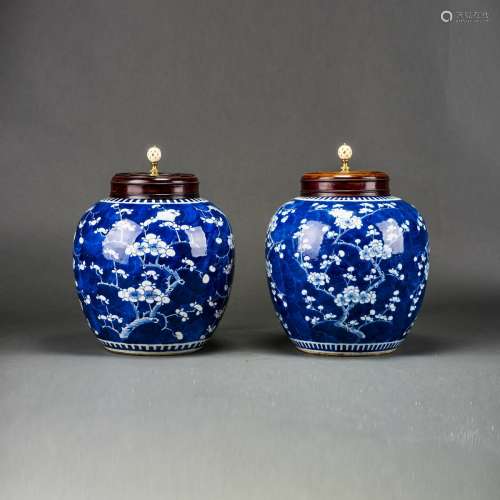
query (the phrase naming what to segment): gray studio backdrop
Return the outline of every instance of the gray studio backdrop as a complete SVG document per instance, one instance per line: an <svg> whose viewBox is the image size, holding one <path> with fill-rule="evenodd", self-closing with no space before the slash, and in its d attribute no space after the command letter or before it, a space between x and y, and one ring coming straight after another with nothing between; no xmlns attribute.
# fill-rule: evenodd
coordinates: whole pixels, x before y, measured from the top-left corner
<svg viewBox="0 0 500 500"><path fill-rule="evenodd" d="M428 222L432 241L432 271L424 312L447 303L477 302L498 291L500 283L498 198L499 166L500 9L497 1L486 1L466 7L487 9L490 21L475 23L444 23L439 16L443 9L457 10L465 6L460 2L412 1L205 1L2 1L0 8L0 154L2 197L2 280L0 301L3 321L57 322L61 317L83 322L73 290L71 251L73 231L82 211L106 194L112 173L146 168L145 149L155 143L164 150L163 170L195 172L200 178L202 195L217 203L232 220L237 248L237 266L232 297L223 324L227 327L277 328L265 283L263 244L267 223L276 207L298 193L300 175L305 171L337 168L336 149L344 140L354 147L353 168L386 170L391 176L393 192L418 206Z"/></svg>

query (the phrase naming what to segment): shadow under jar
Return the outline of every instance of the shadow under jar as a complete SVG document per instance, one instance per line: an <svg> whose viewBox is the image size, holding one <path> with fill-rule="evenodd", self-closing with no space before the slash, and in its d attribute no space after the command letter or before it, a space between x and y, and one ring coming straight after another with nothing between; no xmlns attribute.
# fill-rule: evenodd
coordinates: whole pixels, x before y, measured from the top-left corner
<svg viewBox="0 0 500 500"><path fill-rule="evenodd" d="M353 153L348 145L338 148L343 167L337 172L312 172L303 175L301 196L281 206L271 220L266 238L266 259L268 283L275 310L284 329L297 348L308 353L338 355L366 355L392 352L402 343L413 325L424 296L429 266L429 247L427 230L422 217L414 207L401 199L390 195L388 175L384 172L366 171L350 171L347 163Z"/></svg>
<svg viewBox="0 0 500 500"><path fill-rule="evenodd" d="M74 241L74 270L76 287L83 311L93 332L107 350L131 354L176 354L192 352L201 348L213 333L222 316L229 297L233 274L234 249L231 229L227 218L215 205L199 197L197 177L191 174L167 174L157 172L157 163L161 155L157 147L148 150L148 157L152 163L151 173L119 173L112 178L110 197L100 201L85 212L77 228Z"/></svg>

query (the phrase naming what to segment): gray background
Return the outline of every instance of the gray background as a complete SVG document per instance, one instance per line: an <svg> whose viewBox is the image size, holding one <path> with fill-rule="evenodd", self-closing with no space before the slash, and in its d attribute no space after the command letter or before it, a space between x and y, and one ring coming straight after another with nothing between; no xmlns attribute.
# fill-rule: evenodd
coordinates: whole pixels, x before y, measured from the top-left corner
<svg viewBox="0 0 500 500"><path fill-rule="evenodd" d="M2 191L0 378L0 476L5 498L158 498L332 498L498 498L500 457L500 342L495 314L499 304L500 267L498 210L500 98L500 7L493 0L474 3L424 1L116 1L3 1L0 6L0 156ZM336 149L345 140L354 147L353 167L388 171L394 193L417 205L428 222L432 245L430 285L420 319L409 342L394 357L366 360L338 360L299 356L288 344L275 319L266 288L263 261L263 241L268 220L279 205L297 194L303 171L337 168ZM145 148L154 143L163 148L162 170L184 170L200 176L202 194L220 206L232 221L237 248L237 268L230 305L212 346L202 355L163 360L114 357L104 354L85 327L73 290L71 251L73 231L83 210L107 193L109 178L116 172L146 168ZM487 9L490 22L464 25L441 23L441 10Z"/></svg>

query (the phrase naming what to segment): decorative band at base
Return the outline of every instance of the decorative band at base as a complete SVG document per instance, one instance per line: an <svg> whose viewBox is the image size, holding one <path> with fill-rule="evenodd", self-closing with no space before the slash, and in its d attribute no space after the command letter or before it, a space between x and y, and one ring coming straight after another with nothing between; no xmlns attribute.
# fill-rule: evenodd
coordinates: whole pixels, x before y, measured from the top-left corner
<svg viewBox="0 0 500 500"><path fill-rule="evenodd" d="M168 355L183 354L196 351L202 348L208 339L184 343L160 344L137 344L116 342L97 339L103 344L106 349L117 353L143 355Z"/></svg>
<svg viewBox="0 0 500 500"><path fill-rule="evenodd" d="M404 339L389 342L373 343L330 343L309 341L291 338L290 339L299 350L310 353L353 356L362 355L380 354L392 352L402 343Z"/></svg>

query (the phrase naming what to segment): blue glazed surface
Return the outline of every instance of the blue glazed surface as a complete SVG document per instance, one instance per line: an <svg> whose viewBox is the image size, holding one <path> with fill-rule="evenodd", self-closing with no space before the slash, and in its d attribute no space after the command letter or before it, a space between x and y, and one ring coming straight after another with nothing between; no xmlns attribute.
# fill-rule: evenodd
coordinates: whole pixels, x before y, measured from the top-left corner
<svg viewBox="0 0 500 500"><path fill-rule="evenodd" d="M147 200L107 199L99 202L84 214L77 228L74 241L74 270L77 292L85 315L92 330L106 347L118 350L151 351L183 351L200 347L213 332L222 316L229 296L233 273L234 252L231 228L225 215L212 204L204 200Z"/></svg>
<svg viewBox="0 0 500 500"><path fill-rule="evenodd" d="M423 219L414 207L400 199L392 197L329 198L298 198L280 207L269 225L266 242L266 258L268 282L273 302L280 322L293 342L300 348L315 351L344 351L359 352L393 350L404 338L413 324L422 302L428 274L429 260L428 234Z"/></svg>

